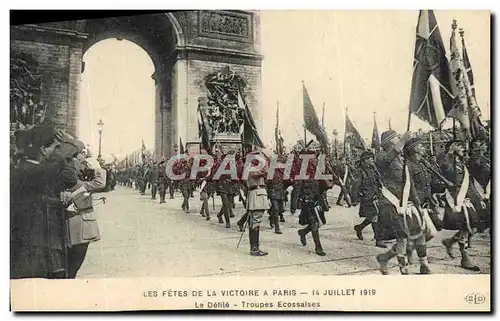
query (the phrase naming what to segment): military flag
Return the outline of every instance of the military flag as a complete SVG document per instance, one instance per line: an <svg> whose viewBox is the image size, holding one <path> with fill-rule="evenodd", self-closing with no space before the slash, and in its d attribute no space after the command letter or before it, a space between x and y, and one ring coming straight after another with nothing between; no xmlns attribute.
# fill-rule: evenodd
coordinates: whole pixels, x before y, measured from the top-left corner
<svg viewBox="0 0 500 321"><path fill-rule="evenodd" d="M282 137L281 132L279 128L279 103L277 103L276 116L275 136L276 148L276 152L278 155L282 155L284 153L283 142L284 141Z"/></svg>
<svg viewBox="0 0 500 321"><path fill-rule="evenodd" d="M345 141L354 147L359 148L357 149L367 150L366 145L363 139L353 124L350 120L346 111L345 128Z"/></svg>
<svg viewBox="0 0 500 321"><path fill-rule="evenodd" d="M481 112L476 100L474 78L472 69L469 57L467 51L465 43L464 35L464 31L461 29L459 30L462 42L462 52L463 66L467 77L465 77L465 85L468 103L469 110L468 110L470 126L470 132L472 137L477 137L481 132L486 131L485 127L480 118L481 116Z"/></svg>
<svg viewBox="0 0 500 321"><path fill-rule="evenodd" d="M141 158L143 163L145 162L146 154L145 155L146 147L146 146L143 139L142 140L142 145L141 154Z"/></svg>
<svg viewBox="0 0 500 321"><path fill-rule="evenodd" d="M238 107L243 110L244 117L243 122L240 128L240 132L243 145L248 145L257 146L263 148L265 147L261 139L260 139L256 125L250 110L243 97L242 93L240 89L238 89Z"/></svg>
<svg viewBox="0 0 500 321"><path fill-rule="evenodd" d="M303 113L304 123L305 129L312 133L316 138L320 144L323 150L326 151L329 149L328 144L329 146L328 138L323 128L320 123L309 95L304 83L302 83L303 87Z"/></svg>
<svg viewBox="0 0 500 321"><path fill-rule="evenodd" d="M376 121L376 114L374 111L374 125L373 129L372 136L371 148L376 151L379 151L380 149L380 137Z"/></svg>
<svg viewBox="0 0 500 321"><path fill-rule="evenodd" d="M467 133L469 133L470 127L470 123L468 109L469 109L466 90L466 79L467 77L456 41L455 31L457 27L456 20L453 20L451 37L450 38L450 60L452 79L452 91L455 97L453 108L449 111L448 116L452 117L459 121L463 130Z"/></svg>
<svg viewBox="0 0 500 321"><path fill-rule="evenodd" d="M440 128L443 122L453 106L454 95L452 90L450 69L445 49L435 16L432 10L420 10L418 23L416 29L416 41L414 54L413 71L410 99L410 112L431 125L436 128Z"/></svg>

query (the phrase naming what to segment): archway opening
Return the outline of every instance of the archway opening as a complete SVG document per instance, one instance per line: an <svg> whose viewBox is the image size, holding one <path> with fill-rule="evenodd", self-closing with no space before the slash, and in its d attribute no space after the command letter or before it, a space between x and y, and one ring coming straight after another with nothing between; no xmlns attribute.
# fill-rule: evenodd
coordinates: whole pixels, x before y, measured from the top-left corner
<svg viewBox="0 0 500 321"><path fill-rule="evenodd" d="M151 76L155 71L155 66L149 54L143 48L130 41L110 38L98 42L91 46L83 55L83 71L81 80L80 101L78 115L77 135L97 157L99 153L99 144L101 144L101 153L103 159L108 163L113 162L114 158L119 161L143 148L143 142L148 152L153 153L155 145L155 109L156 105L155 96L155 83ZM103 122L101 138L101 143L98 125L99 119Z"/></svg>

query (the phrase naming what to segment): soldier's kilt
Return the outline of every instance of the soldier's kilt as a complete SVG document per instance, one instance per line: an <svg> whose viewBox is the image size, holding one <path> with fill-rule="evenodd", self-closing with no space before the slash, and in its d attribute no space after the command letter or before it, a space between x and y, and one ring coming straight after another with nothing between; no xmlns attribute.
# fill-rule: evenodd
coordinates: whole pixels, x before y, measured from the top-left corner
<svg viewBox="0 0 500 321"><path fill-rule="evenodd" d="M448 204L446 204L443 218L443 222L442 229L456 231L467 229L466 219L463 211L455 213ZM475 228L479 227L480 218L478 212L472 208L467 208L471 228Z"/></svg>
<svg viewBox="0 0 500 321"><path fill-rule="evenodd" d="M384 202L379 202L379 217L378 221L380 225L380 240L392 240L398 238L405 238L408 234L405 228L403 216L398 213L396 209L392 204Z"/></svg>
<svg viewBox="0 0 500 321"><path fill-rule="evenodd" d="M369 200L361 199L358 215L362 218L366 218L370 220L375 216L376 216L380 213L378 213L378 209L374 204L372 200Z"/></svg>
<svg viewBox="0 0 500 321"><path fill-rule="evenodd" d="M310 202L306 202L302 203L301 211L299 217L299 224L303 226L311 224L317 224L322 225L326 224L326 220L324 215L324 211L320 211L319 215L320 215L321 222L319 221L318 216L315 211L315 207L319 205L319 203L315 201L308 201Z"/></svg>

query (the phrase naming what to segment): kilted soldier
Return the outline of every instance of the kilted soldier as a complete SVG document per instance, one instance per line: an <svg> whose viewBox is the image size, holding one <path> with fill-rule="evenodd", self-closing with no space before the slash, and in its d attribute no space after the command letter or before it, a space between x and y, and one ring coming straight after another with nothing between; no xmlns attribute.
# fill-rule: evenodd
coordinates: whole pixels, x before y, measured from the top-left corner
<svg viewBox="0 0 500 321"><path fill-rule="evenodd" d="M326 255L322 247L320 239L319 230L320 226L326 223L324 212L329 209L322 194L327 190L332 187L334 183L328 184L328 182L316 180L315 176L317 164L317 159L314 158L309 160L309 165L307 169L307 180L299 180L298 197L302 204L299 219L299 224L306 227L298 231L301 243L305 247L307 244L306 235L311 231L315 247L315 251L317 255L322 256ZM301 153L308 153L306 150Z"/></svg>
<svg viewBox="0 0 500 321"><path fill-rule="evenodd" d="M429 218L434 217L433 222L429 221L425 222L428 224L434 224L438 222L436 205L432 203L431 189L432 177L428 169L423 162L423 158L425 154L425 149L420 138L410 138L404 147L404 151L408 167L420 204L420 210L422 215L424 210L429 216ZM407 255L410 262L411 260L413 249L415 247L420 263L420 274L429 274L431 273L427 257L427 249L426 242L428 241L429 235L425 233L412 241L409 240L407 248ZM427 230L429 230L429 226L427 226Z"/></svg>
<svg viewBox="0 0 500 321"><path fill-rule="evenodd" d="M407 201L402 197L406 197L415 202L418 200L414 188L410 187L410 195L403 195L403 172L405 172L401 153L405 144L411 137L411 132L407 132L400 138L398 134L392 130L384 132L381 136L381 144L383 151L379 152L376 158L376 164L384 186L381 191L382 193L379 204L379 219L382 235L382 239L387 240L396 239L396 243L388 252L377 255L376 258L380 265L380 270L383 275L388 274L388 263L394 257L396 257L399 265L401 274L405 275L409 273L406 254L407 244L407 238L422 233L421 228L414 222L418 221L418 213L415 215L411 207L407 207ZM411 184L411 177L405 180L405 184ZM400 206L405 206L404 211ZM407 212L408 208L410 212L408 216Z"/></svg>
<svg viewBox="0 0 500 321"><path fill-rule="evenodd" d="M353 227L359 240L363 240L362 230L369 225L371 225L374 233L375 243L376 247L386 248L387 246L382 240L380 225L378 221L379 208L378 204L380 197L380 193L381 183L378 171L376 169L374 159L375 155L370 151L364 151L360 157L361 169L360 173L361 181L358 194L360 195L360 200L359 217L364 218L364 221L360 224Z"/></svg>
<svg viewBox="0 0 500 321"><path fill-rule="evenodd" d="M282 221L284 221L283 215L284 211L283 201L284 197L284 191L282 179L283 172L281 168L275 170L275 174L272 180L267 181L266 187L271 206L269 210L269 218L271 227L274 227L276 234L282 234L279 224L279 218L282 218Z"/></svg>
<svg viewBox="0 0 500 321"><path fill-rule="evenodd" d="M267 160L265 166L261 169L257 171L249 171L246 183L248 190L247 204L248 222L249 230L250 252L250 256L264 256L268 254L267 252L263 251L259 248L260 225L264 214L267 209L269 209L268 198L265 184L265 180L267 176L268 167ZM247 157L250 155L259 155L263 158L267 158L264 152L259 152L255 151L248 154ZM257 166L259 161L256 159L252 161L252 165Z"/></svg>
<svg viewBox="0 0 500 321"><path fill-rule="evenodd" d="M464 150L459 141L451 141L446 146L446 156L441 166L442 172L446 179L453 183L454 187L449 187L446 196L446 205L443 220L443 229L458 231L453 237L445 239L442 242L445 247L449 256L454 259L453 245L458 242L461 255L461 267L468 270L475 271L481 270L469 258L466 246L469 236L473 235L479 224L479 215L473 203L478 204L481 210L486 209L486 205L473 184L473 180L462 160L464 154Z"/></svg>
<svg viewBox="0 0 500 321"><path fill-rule="evenodd" d="M191 193L191 180L190 182L191 163L192 159L188 160L190 161L182 160L181 161L181 169L180 169L182 173L185 173L185 177L181 180L179 182L181 186L181 190L183 198L183 201L182 208L187 215L189 212L189 200Z"/></svg>
<svg viewBox="0 0 500 321"><path fill-rule="evenodd" d="M156 162L155 163L154 161L153 166L150 167L148 173L148 181L151 186L151 198L155 200L156 198L157 191L158 171L158 166Z"/></svg>
<svg viewBox="0 0 500 321"><path fill-rule="evenodd" d="M160 204L165 203L166 190L167 186L167 182L168 178L166 173L165 162L163 159L158 165L156 169L157 174L156 175L156 184L158 192L160 196Z"/></svg>
<svg viewBox="0 0 500 321"><path fill-rule="evenodd" d="M487 207L483 210L479 204L474 204L479 213L480 220L479 224L478 231L482 232L486 229L491 228L490 223L491 210L490 203L491 169L490 160L485 155L487 149L487 145L477 139L471 142L471 155L468 161L471 176L472 176L476 190L481 194L483 200Z"/></svg>
<svg viewBox="0 0 500 321"><path fill-rule="evenodd" d="M230 217L234 217L232 203L231 204L232 183L231 179L226 175L221 175L217 182L217 193L220 197L222 202L222 206L218 215L217 214L218 221L220 224L226 223L226 228L230 228Z"/></svg>
<svg viewBox="0 0 500 321"><path fill-rule="evenodd" d="M292 190L290 194L290 211L292 215L295 214L295 213L297 209L301 209L301 205L302 205L300 200L299 197L300 182L296 181L292 181Z"/></svg>
<svg viewBox="0 0 500 321"><path fill-rule="evenodd" d="M334 162L333 170L339 175L340 180L338 185L340 186L341 190L335 205L342 206L342 200L344 199L350 208L352 204L352 201L348 191L351 181L352 176L350 172L351 170L345 157L343 157L338 161Z"/></svg>

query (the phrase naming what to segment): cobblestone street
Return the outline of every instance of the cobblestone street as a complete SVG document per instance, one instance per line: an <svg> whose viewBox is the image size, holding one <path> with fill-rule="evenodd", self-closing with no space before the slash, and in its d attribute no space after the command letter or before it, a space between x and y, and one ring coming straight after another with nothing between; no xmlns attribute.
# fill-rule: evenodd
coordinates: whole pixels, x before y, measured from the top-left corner
<svg viewBox="0 0 500 321"><path fill-rule="evenodd" d="M327 214L328 223L320 231L323 247L327 255L323 257L315 255L312 238L308 234L308 244L304 247L300 244L298 234L298 213L291 217L289 210L285 214L286 223L281 223L283 234L278 236L269 226L267 217L263 220L260 243L262 249L269 252L268 257L249 257L248 231L242 236L240 247L236 248L241 235L235 222L245 213L242 204L237 202L231 230L217 222L216 216L220 209L220 199L216 197L214 211L210 200L211 221L207 221L199 215L200 203L198 193L190 199L191 213L186 215L181 209L182 198L178 192L173 200L167 199L166 204L159 204L159 200L152 200L150 194L143 196L130 188L119 187L114 191L101 195L107 197L107 202L96 206L102 239L90 245L87 257L77 278L130 277L190 277L227 275L262 276L379 274L375 255L384 251L374 246L373 233L370 227L364 229L364 241L357 240L353 227L361 221L357 214L358 207L348 208L334 205L339 190L329 191L329 200L333 207ZM440 241L454 232L444 231L428 243L428 257L433 274L450 274L475 273L460 268L460 258L450 259ZM488 233L475 235L469 255L482 269L481 273L490 273L490 239ZM400 274L393 259L391 274ZM419 273L418 263L411 266L411 273Z"/></svg>

